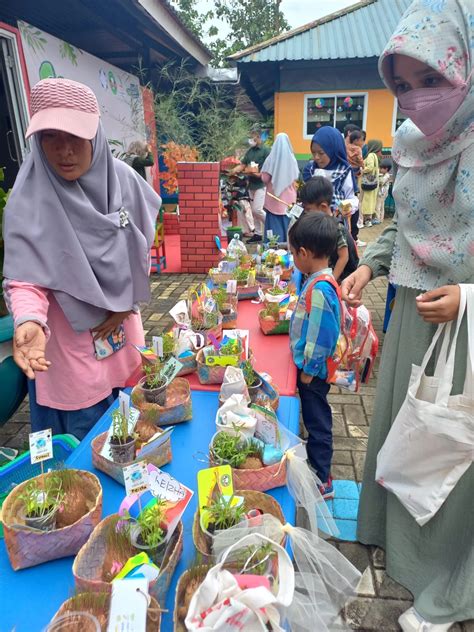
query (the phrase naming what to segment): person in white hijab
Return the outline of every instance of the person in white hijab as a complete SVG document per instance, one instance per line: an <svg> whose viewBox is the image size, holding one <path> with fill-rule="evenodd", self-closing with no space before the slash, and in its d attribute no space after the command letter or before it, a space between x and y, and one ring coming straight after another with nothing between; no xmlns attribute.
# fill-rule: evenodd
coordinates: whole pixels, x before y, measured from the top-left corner
<svg viewBox="0 0 474 632"><path fill-rule="evenodd" d="M387 87L397 96L400 109L409 118L396 133L392 153L396 169L394 192L397 219L366 252L357 271L342 283L342 295L350 304L359 304L363 289L371 279L386 274L397 287L395 306L385 340L371 425L358 520L358 538L362 543L386 549L386 573L414 595L414 606L401 615L399 622L404 632L445 632L455 623L474 618L474 468L472 464L456 484L434 517L421 528L395 496L374 481L377 456L406 396L412 365L420 365L439 323L455 321L460 303L460 284L474 285L474 87L472 78L474 30L473 0L415 0L406 12L381 57L380 70ZM460 329L456 354L452 395L462 394L466 373L468 339L466 315ZM433 367L431 362L427 374L432 375Z"/></svg>
<svg viewBox="0 0 474 632"><path fill-rule="evenodd" d="M299 176L299 168L288 135L280 132L276 137L270 153L262 166L261 173L262 180L266 186L266 192L264 206L266 213L264 240L268 239L267 231L271 230L274 236L278 235L281 242L286 240L290 219L286 214L287 209L296 202L296 193L295 182Z"/></svg>

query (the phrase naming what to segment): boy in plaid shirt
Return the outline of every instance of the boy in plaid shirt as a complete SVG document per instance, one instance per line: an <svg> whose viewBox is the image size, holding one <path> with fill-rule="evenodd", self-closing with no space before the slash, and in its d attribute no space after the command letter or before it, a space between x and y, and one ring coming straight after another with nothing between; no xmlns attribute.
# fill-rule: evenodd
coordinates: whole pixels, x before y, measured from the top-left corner
<svg viewBox="0 0 474 632"><path fill-rule="evenodd" d="M312 212L301 216L289 232L289 245L297 268L308 277L302 288L299 299L290 323L290 344L294 361L298 369L298 387L302 409L303 421L308 432L307 449L309 464L322 482L320 490L324 498L332 498L334 494L330 472L333 451L332 438L332 414L327 398L330 385L327 381L328 374L327 361L334 354L340 331L340 300L337 292L329 280L318 280L314 285L314 280L323 274L328 279L334 279L329 263L329 259L336 247L338 236L338 228L336 219L321 212ZM308 291L312 293L310 300L306 296Z"/></svg>

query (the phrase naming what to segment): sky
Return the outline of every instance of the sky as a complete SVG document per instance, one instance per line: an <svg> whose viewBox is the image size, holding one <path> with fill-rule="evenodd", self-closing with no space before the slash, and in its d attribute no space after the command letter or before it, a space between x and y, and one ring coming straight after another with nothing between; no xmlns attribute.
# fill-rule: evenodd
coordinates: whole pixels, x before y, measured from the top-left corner
<svg viewBox="0 0 474 632"><path fill-rule="evenodd" d="M280 7L292 29L329 14L340 10L357 2L357 0L282 0ZM211 0L199 0L196 7L203 12L212 7L213 3Z"/></svg>

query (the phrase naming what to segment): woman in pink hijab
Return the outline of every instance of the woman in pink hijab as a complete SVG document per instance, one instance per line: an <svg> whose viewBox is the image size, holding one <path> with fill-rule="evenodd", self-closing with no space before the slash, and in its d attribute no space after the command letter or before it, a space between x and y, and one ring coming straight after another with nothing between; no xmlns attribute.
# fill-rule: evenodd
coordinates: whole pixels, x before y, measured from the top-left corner
<svg viewBox="0 0 474 632"><path fill-rule="evenodd" d="M48 79L39 82L31 92L32 117L27 133L31 140L31 152L21 168L5 210L4 227L5 250L4 275L4 294L15 324L14 359L28 377L32 431L51 427L54 433L72 433L81 440L113 400L113 390L122 387L140 361L131 344L145 344L138 305L150 299L148 275L149 253L154 237L155 223L161 200L151 187L127 165L113 157L100 122L100 114L96 97L87 86L67 79Z"/></svg>

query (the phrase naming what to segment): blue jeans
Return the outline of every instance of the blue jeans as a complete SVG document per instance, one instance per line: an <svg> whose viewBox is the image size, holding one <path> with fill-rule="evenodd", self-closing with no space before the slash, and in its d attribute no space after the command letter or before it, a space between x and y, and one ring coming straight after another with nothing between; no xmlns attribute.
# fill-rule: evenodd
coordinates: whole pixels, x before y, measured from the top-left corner
<svg viewBox="0 0 474 632"><path fill-rule="evenodd" d="M111 395L94 405L90 407L79 410L65 411L52 408L38 404L36 400L35 380L28 380L28 388L30 409L31 431L34 432L46 429L51 428L53 435L60 434L71 434L81 441L118 396L118 388L112 390Z"/></svg>
<svg viewBox="0 0 474 632"><path fill-rule="evenodd" d="M301 402L303 421L308 433L307 448L308 459L311 466L316 472L322 483L326 483L328 481L333 453L332 419L332 413L327 398L330 386L326 381L314 376L310 384L303 384L300 379L301 371L299 369L297 383Z"/></svg>

